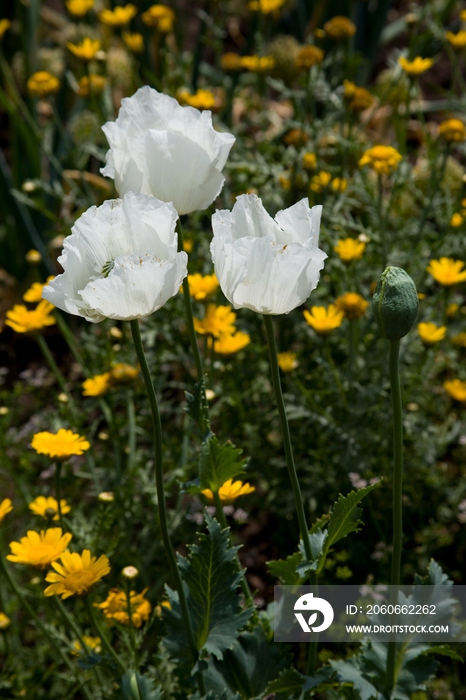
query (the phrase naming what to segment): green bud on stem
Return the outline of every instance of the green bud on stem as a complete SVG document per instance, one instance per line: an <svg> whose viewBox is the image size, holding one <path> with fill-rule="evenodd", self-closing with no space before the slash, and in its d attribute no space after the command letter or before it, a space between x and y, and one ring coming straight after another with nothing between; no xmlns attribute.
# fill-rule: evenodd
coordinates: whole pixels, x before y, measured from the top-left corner
<svg viewBox="0 0 466 700"><path fill-rule="evenodd" d="M386 268L378 279L372 302L374 314L381 333L387 339L391 341L398 340L408 334L412 327L417 316L419 303L416 287L411 277L401 268L391 266Z"/></svg>

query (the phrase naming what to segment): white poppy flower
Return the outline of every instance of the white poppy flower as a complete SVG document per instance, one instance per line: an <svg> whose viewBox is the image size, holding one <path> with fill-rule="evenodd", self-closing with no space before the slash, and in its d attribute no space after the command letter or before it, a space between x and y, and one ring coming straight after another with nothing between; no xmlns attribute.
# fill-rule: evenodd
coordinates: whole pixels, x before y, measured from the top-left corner
<svg viewBox="0 0 466 700"><path fill-rule="evenodd" d="M230 133L217 133L213 128L211 112L180 106L176 99L160 93L145 85L129 98L123 98L117 121L107 123L102 127L110 146L105 167L100 170L102 174L115 180L115 185L120 197L130 191L152 195L163 201L171 202L180 215L207 208L216 198L222 189L225 177L221 173L235 139Z"/></svg>
<svg viewBox="0 0 466 700"><path fill-rule="evenodd" d="M160 308L179 291L179 287L187 273L187 256L185 252L177 252L177 235L175 228L178 216L173 206L148 196L137 193L129 193L122 199L108 200L98 207L92 206L74 224L71 235L65 239L63 253L58 259L65 272L55 277L43 290L43 297L59 308L69 313L81 316L92 322L98 322L106 318L118 320L129 320L148 316Z"/></svg>
<svg viewBox="0 0 466 700"><path fill-rule="evenodd" d="M240 195L231 212L227 210L217 211L212 218L214 236L210 246L216 274L223 292L235 309L245 307L259 313L274 315L288 313L306 300L319 281L319 273L327 256L318 246L322 205L309 208L306 198L289 208L278 212L274 220L265 210L259 197L255 195Z"/></svg>

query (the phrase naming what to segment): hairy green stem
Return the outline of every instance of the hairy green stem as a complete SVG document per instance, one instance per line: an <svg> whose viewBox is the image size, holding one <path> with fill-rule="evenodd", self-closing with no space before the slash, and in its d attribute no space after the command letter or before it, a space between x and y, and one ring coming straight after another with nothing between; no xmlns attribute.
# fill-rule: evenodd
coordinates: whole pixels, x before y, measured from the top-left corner
<svg viewBox="0 0 466 700"><path fill-rule="evenodd" d="M165 498L162 457L162 430L155 390L147 363L137 320L131 320L130 324L133 340L146 387L150 405L153 427L153 436L155 455L155 471L157 498L159 514L160 528L165 551L179 597L180 606L186 633L194 664L198 659L198 653L193 632L183 584L169 535ZM198 671L197 678L201 695L206 694L202 672Z"/></svg>
<svg viewBox="0 0 466 700"><path fill-rule="evenodd" d="M403 436L401 391L399 373L399 360L400 340L390 341L389 352L389 375L391 391L393 430L394 458L393 487L393 545L391 574L392 598L391 602L397 604L397 590L400 583L400 578L402 547L402 490L403 468ZM397 646L395 642L391 642L388 647L387 664L387 686L391 694L395 684L395 667Z"/></svg>

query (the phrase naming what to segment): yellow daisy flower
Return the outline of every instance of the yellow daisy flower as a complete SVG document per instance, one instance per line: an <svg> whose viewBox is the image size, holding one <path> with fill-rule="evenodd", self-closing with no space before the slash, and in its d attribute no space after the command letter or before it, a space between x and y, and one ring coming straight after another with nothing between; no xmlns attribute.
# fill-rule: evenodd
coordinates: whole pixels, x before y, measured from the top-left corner
<svg viewBox="0 0 466 700"><path fill-rule="evenodd" d="M215 273L208 275L203 275L196 273L194 274L188 274L188 281L190 294L198 301L204 300L218 289L219 283Z"/></svg>
<svg viewBox="0 0 466 700"><path fill-rule="evenodd" d="M66 459L74 455L81 455L85 451L90 448L90 444L85 438L66 429L61 429L55 434L46 431L34 434L31 444L32 448L39 454L45 454L52 458L61 459Z"/></svg>
<svg viewBox="0 0 466 700"><path fill-rule="evenodd" d="M214 342L214 351L219 354L223 355L227 355L235 353L247 346L250 342L250 336L244 332L238 331L235 333L230 335L230 334L221 335L219 339Z"/></svg>
<svg viewBox="0 0 466 700"><path fill-rule="evenodd" d="M29 264L34 265L41 262L42 260L42 256L39 251L35 250L36 249L31 249L26 253L25 258L25 259Z"/></svg>
<svg viewBox="0 0 466 700"><path fill-rule="evenodd" d="M92 39L88 37L85 37L80 44L74 44L68 41L66 45L70 52L79 59L87 62L93 59L101 48L101 42L96 39Z"/></svg>
<svg viewBox="0 0 466 700"><path fill-rule="evenodd" d="M321 335L328 335L342 324L344 317L344 313L331 303L328 308L320 306L313 306L310 311L306 310L302 312L306 321L313 329L317 333Z"/></svg>
<svg viewBox="0 0 466 700"><path fill-rule="evenodd" d="M309 152L304 154L302 162L303 168L307 170L315 170L317 166L317 158L316 154L312 152Z"/></svg>
<svg viewBox="0 0 466 700"><path fill-rule="evenodd" d="M171 32L175 21L175 14L172 9L164 5L156 4L152 6L140 16L146 25L155 29L161 33L164 34Z"/></svg>
<svg viewBox="0 0 466 700"><path fill-rule="evenodd" d="M312 66L320 64L323 60L324 56L323 50L316 46L312 45L308 45L301 48L297 54L295 61L297 69L310 69Z"/></svg>
<svg viewBox="0 0 466 700"><path fill-rule="evenodd" d="M202 334L209 334L217 338L223 335L230 335L234 333L235 329L234 323L236 319L236 314L232 311L231 306L227 305L216 306L215 304L208 304L204 318L201 320L194 318L194 327L196 332Z"/></svg>
<svg viewBox="0 0 466 700"><path fill-rule="evenodd" d="M335 301L335 306L344 313L345 316L350 320L358 319L364 316L369 303L362 296L357 293L352 292L348 292L339 297Z"/></svg>
<svg viewBox="0 0 466 700"><path fill-rule="evenodd" d="M11 623L11 622L10 618L5 614L6 613L0 612L0 630L3 630L8 628Z"/></svg>
<svg viewBox="0 0 466 700"><path fill-rule="evenodd" d="M464 219L462 215L458 212L457 212L452 215L452 216L450 220L450 226L454 228L458 228L462 226Z"/></svg>
<svg viewBox="0 0 466 700"><path fill-rule="evenodd" d="M117 363L112 367L110 371L111 379L116 382L134 381L137 377L141 368L137 367L124 363Z"/></svg>
<svg viewBox="0 0 466 700"><path fill-rule="evenodd" d="M249 494L255 491L255 488L248 483L244 483L240 480L233 482L233 480L229 478L220 488L218 492L221 502L226 504L231 503L237 499L240 496ZM214 494L210 489L206 489L200 492L211 502L214 503Z"/></svg>
<svg viewBox="0 0 466 700"><path fill-rule="evenodd" d="M423 58L418 56L411 61L403 57L398 57L398 63L406 73L410 76L416 76L420 75L430 69L433 64L433 59L427 58Z"/></svg>
<svg viewBox="0 0 466 700"><path fill-rule="evenodd" d="M356 32L356 25L348 18L344 16L336 16L328 20L324 25L324 30L329 37L334 40L341 40L352 37Z"/></svg>
<svg viewBox="0 0 466 700"><path fill-rule="evenodd" d="M248 71L253 72L259 73L266 72L274 68L276 63L275 59L271 56L262 56L253 55L249 56L244 56L240 58L240 63L241 67Z"/></svg>
<svg viewBox="0 0 466 700"><path fill-rule="evenodd" d="M349 264L354 261L362 258L366 245L366 243L350 237L344 239L340 239L334 249L334 250L345 264Z"/></svg>
<svg viewBox="0 0 466 700"><path fill-rule="evenodd" d="M453 344L459 347L466 348L466 332L462 332L452 338L452 340Z"/></svg>
<svg viewBox="0 0 466 700"><path fill-rule="evenodd" d="M27 88L29 93L41 98L54 94L60 89L60 82L57 77L46 71L39 71L30 76L27 82Z"/></svg>
<svg viewBox="0 0 466 700"><path fill-rule="evenodd" d="M394 148L390 146L377 145L366 150L359 161L359 167L363 167L367 165L378 174L383 174L387 175L395 171L398 167L399 163L402 159L401 154Z"/></svg>
<svg viewBox="0 0 466 700"><path fill-rule="evenodd" d="M131 33L127 32L123 32L122 37L128 49L134 53L141 53L144 49L144 42L143 35L137 32Z"/></svg>
<svg viewBox="0 0 466 700"><path fill-rule="evenodd" d="M443 385L449 395L454 399L461 403L466 404L466 381L462 381L459 379L454 379L452 380L448 380L443 383Z"/></svg>
<svg viewBox="0 0 466 700"><path fill-rule="evenodd" d="M248 5L249 9L253 11L257 11L264 15L275 13L277 13L281 7L285 4L286 0L251 0Z"/></svg>
<svg viewBox="0 0 466 700"><path fill-rule="evenodd" d="M445 33L445 37L447 40L453 47L458 49L466 47L466 30L462 30L455 34L449 31Z"/></svg>
<svg viewBox="0 0 466 700"><path fill-rule="evenodd" d="M87 648L92 650L99 654L102 650L100 637L95 637L84 635L83 634L82 639ZM83 650L80 641L76 640L73 644L73 649L72 647L71 653L76 656L80 655Z"/></svg>
<svg viewBox="0 0 466 700"><path fill-rule="evenodd" d="M7 311L5 324L9 326L18 333L24 333L37 331L43 329L44 327L53 325L57 322L54 317L49 315L54 308L53 304L43 299L34 310L29 310L23 305L15 305L12 310Z"/></svg>
<svg viewBox="0 0 466 700"><path fill-rule="evenodd" d="M112 382L112 376L110 371L102 374L91 377L87 379L82 383L83 391L83 396L100 396L106 393L111 386Z"/></svg>
<svg viewBox="0 0 466 700"><path fill-rule="evenodd" d="M227 52L222 55L220 60L221 68L225 71L239 71L242 67L241 58L240 54L233 52Z"/></svg>
<svg viewBox="0 0 466 700"><path fill-rule="evenodd" d="M39 496L31 502L28 507L33 513L48 519L59 520L58 509L58 501L53 497ZM70 512L71 508L65 499L60 499L60 508L62 515L64 515Z"/></svg>
<svg viewBox="0 0 466 700"><path fill-rule="evenodd" d="M420 337L424 344L428 345L432 345L440 341L445 337L447 330L446 326L438 326L434 323L430 322L426 322L422 323L419 323L417 327Z"/></svg>
<svg viewBox="0 0 466 700"><path fill-rule="evenodd" d="M332 179L331 173L325 171L321 171L312 177L310 185L310 189L314 192L319 193L328 186Z"/></svg>
<svg viewBox="0 0 466 700"><path fill-rule="evenodd" d="M212 110L216 104L215 96L210 90L198 89L195 94L191 94L188 90L180 90L177 94L177 98L180 104L190 106L202 110Z"/></svg>
<svg viewBox="0 0 466 700"><path fill-rule="evenodd" d="M89 10L93 8L94 4L94 0L66 0L65 4L69 13L73 16L78 17L83 17Z"/></svg>
<svg viewBox="0 0 466 700"><path fill-rule="evenodd" d="M42 297L42 290L50 281L54 279L54 275L48 277L45 283L36 282L32 284L30 288L23 294L23 300L30 303L37 303L41 301Z"/></svg>
<svg viewBox="0 0 466 700"><path fill-rule="evenodd" d="M289 351L286 351L278 353L278 363L281 370L285 373L290 372L298 366L297 356L296 353Z"/></svg>
<svg viewBox="0 0 466 700"><path fill-rule="evenodd" d="M93 606L101 609L107 620L115 620L124 625L129 625L130 621L129 617L128 602L126 593L118 588L115 588L110 590L106 600ZM145 597L148 587L140 593L136 593L134 590L130 591L130 601L131 621L134 627L140 628L143 622L148 621L151 611L151 604Z"/></svg>
<svg viewBox="0 0 466 700"><path fill-rule="evenodd" d="M99 21L107 25L115 27L120 27L126 24L136 15L137 11L136 7L132 4L128 4L124 6L116 6L113 10L105 9L99 13Z"/></svg>
<svg viewBox="0 0 466 700"><path fill-rule="evenodd" d="M8 498L4 498L0 504L0 523L1 523L6 515L13 510L13 506L12 501Z"/></svg>
<svg viewBox="0 0 466 700"><path fill-rule="evenodd" d="M107 78L104 76L96 74L89 74L91 75L81 77L78 83L79 89L77 94L81 97L87 97L90 95L97 95L102 93L107 83Z"/></svg>
<svg viewBox="0 0 466 700"><path fill-rule="evenodd" d="M44 531L38 532L31 530L17 542L10 542L11 554L7 555L7 559L15 563L24 564L42 569L47 567L58 559L64 552L73 536L69 533L62 534L62 528L51 528Z"/></svg>
<svg viewBox="0 0 466 700"><path fill-rule="evenodd" d="M52 566L55 571L47 574L45 580L52 584L44 590L44 595L48 597L55 595L61 595L62 600L74 595L81 596L87 594L92 587L96 583L110 572L109 560L105 555L101 555L99 558L91 556L90 550L84 549L82 554L66 552L63 553L60 558L61 563L52 562Z"/></svg>
<svg viewBox="0 0 466 700"><path fill-rule="evenodd" d="M442 121L439 126L439 136L449 142L464 142L466 139L466 126L460 119L454 118Z"/></svg>
<svg viewBox="0 0 466 700"><path fill-rule="evenodd" d="M426 270L433 276L435 280L443 286L448 287L462 282L466 280L466 270L462 272L462 268L466 265L463 261L445 257L442 257L438 260L431 260Z"/></svg>

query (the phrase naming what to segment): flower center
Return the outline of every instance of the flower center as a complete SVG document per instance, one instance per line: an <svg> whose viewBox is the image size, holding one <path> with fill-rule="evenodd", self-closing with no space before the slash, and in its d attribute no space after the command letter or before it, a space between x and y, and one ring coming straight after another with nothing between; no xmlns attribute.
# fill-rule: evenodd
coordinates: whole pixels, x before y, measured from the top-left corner
<svg viewBox="0 0 466 700"><path fill-rule="evenodd" d="M75 593L79 594L86 591L92 583L92 578L86 570L76 571L69 573L64 582L65 587Z"/></svg>
<svg viewBox="0 0 466 700"><path fill-rule="evenodd" d="M105 279L106 278L107 278L113 268L114 268L115 262L114 260L110 260L105 263L102 268L102 273Z"/></svg>

